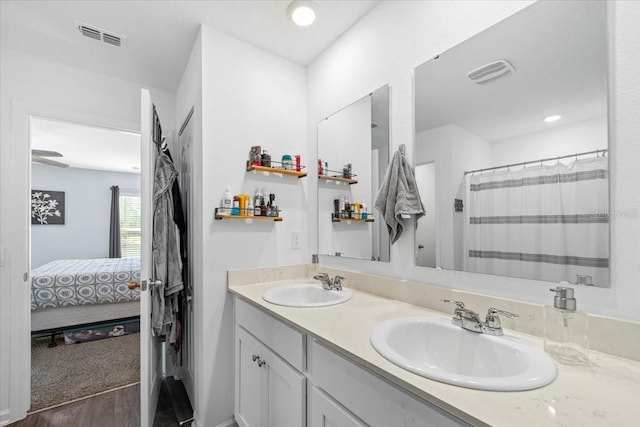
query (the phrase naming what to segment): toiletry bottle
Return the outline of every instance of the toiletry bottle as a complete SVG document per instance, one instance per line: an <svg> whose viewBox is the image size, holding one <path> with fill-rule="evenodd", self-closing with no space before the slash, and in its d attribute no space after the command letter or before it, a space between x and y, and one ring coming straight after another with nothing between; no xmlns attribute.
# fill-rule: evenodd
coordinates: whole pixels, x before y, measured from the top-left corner
<svg viewBox="0 0 640 427"><path fill-rule="evenodd" d="M263 150L263 152L261 156L262 166L265 167L271 167L271 157L267 152L267 150Z"/></svg>
<svg viewBox="0 0 640 427"><path fill-rule="evenodd" d="M345 200L344 196L340 196L339 201L339 213L338 217L341 218L343 217L343 214L345 210Z"/></svg>
<svg viewBox="0 0 640 427"><path fill-rule="evenodd" d="M299 155L295 155L295 170L298 172L302 171L301 170L301 156Z"/></svg>
<svg viewBox="0 0 640 427"><path fill-rule="evenodd" d="M232 209L231 214L235 216L239 216L240 214L240 201L238 197L239 196L234 196L233 201L233 205Z"/></svg>
<svg viewBox="0 0 640 427"><path fill-rule="evenodd" d="M340 216L340 200L338 199L334 199L334 207L333 218L334 218L338 219Z"/></svg>
<svg viewBox="0 0 640 427"><path fill-rule="evenodd" d="M544 348L557 362L573 365L589 365L588 357L589 345L588 317L586 313L576 311L576 300L574 296L574 289L563 286L570 283L561 281L560 286L549 290L556 293L553 306L544 306Z"/></svg>
<svg viewBox="0 0 640 427"><path fill-rule="evenodd" d="M293 163L292 156L288 154L284 154L282 157L282 167L287 170L292 170L293 168Z"/></svg>
<svg viewBox="0 0 640 427"><path fill-rule="evenodd" d="M254 216L261 216L261 206L263 203L263 195L261 190L259 186L255 191L254 200Z"/></svg>
<svg viewBox="0 0 640 427"><path fill-rule="evenodd" d="M368 215L367 210L366 200L364 198L361 203L361 219L367 219Z"/></svg>
<svg viewBox="0 0 640 427"><path fill-rule="evenodd" d="M272 216L277 216L274 203L275 199L275 194L271 193L269 195L269 203L268 216L274 217Z"/></svg>
<svg viewBox="0 0 640 427"><path fill-rule="evenodd" d="M230 215L233 207L233 195L232 195L230 187L227 187L224 193L222 201L222 213L229 215Z"/></svg>
<svg viewBox="0 0 640 427"><path fill-rule="evenodd" d="M324 175L323 167L323 163L321 159L318 159L318 175Z"/></svg>
<svg viewBox="0 0 640 427"><path fill-rule="evenodd" d="M248 200L250 199L249 195L245 194L239 194L238 197L239 200L240 216L247 216L247 210Z"/></svg>
<svg viewBox="0 0 640 427"><path fill-rule="evenodd" d="M251 197L249 197L247 203L247 209L246 216L254 216L254 212L255 213L253 201Z"/></svg>

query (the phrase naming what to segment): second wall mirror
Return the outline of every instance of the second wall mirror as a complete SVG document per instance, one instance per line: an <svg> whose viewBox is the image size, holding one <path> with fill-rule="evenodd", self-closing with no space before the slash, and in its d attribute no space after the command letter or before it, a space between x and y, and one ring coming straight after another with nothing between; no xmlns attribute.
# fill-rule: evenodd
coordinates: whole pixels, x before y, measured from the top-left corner
<svg viewBox="0 0 640 427"><path fill-rule="evenodd" d="M318 125L318 254L388 262L390 258L390 245L386 226L373 210L373 202L384 178L389 161L389 86L385 85L324 119Z"/></svg>

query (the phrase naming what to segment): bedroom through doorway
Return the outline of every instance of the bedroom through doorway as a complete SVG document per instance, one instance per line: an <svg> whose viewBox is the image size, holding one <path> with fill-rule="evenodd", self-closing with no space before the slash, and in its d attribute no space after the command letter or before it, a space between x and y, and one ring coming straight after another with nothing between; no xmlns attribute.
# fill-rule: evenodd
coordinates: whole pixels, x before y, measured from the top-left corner
<svg viewBox="0 0 640 427"><path fill-rule="evenodd" d="M30 238L31 288L31 407L29 412L34 412L112 390L138 384L140 380L140 289L129 285L140 280L141 209L140 198L140 133L31 116L29 130L31 153L31 215Z"/></svg>

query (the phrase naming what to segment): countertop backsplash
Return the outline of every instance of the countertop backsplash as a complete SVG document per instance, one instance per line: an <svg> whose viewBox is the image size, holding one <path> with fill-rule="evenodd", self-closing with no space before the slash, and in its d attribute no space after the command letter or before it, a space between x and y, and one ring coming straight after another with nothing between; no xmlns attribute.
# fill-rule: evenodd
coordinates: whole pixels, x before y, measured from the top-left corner
<svg viewBox="0 0 640 427"><path fill-rule="evenodd" d="M228 275L228 286L248 285L275 281L299 279L306 283L314 283L313 275L320 271L333 275L338 274L346 278L343 282L346 287L390 299L396 300L448 314L453 312L453 306L441 302L442 299L461 300L470 309L484 315L490 307L518 314L519 317L512 319L501 317L503 328L539 337L544 337L544 305L484 295L417 282L326 267L318 264L295 265L238 270L229 270ZM640 322L592 314L588 314L589 322L589 340L590 350L596 351L633 360L640 361Z"/></svg>

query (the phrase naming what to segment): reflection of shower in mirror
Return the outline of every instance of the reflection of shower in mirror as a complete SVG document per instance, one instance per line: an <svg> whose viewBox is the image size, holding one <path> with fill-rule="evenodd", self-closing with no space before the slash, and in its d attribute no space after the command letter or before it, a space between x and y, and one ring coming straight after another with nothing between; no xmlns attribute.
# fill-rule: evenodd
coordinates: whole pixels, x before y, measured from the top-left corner
<svg viewBox="0 0 640 427"><path fill-rule="evenodd" d="M608 53L607 2L538 2L415 68L415 160L417 177L427 213L420 221L415 234L415 265L555 282L564 281L588 286L609 287L609 216L601 214L609 211L608 112ZM478 85L467 77L467 72L487 63L477 74L480 78L501 67L503 57L516 70Z"/></svg>

